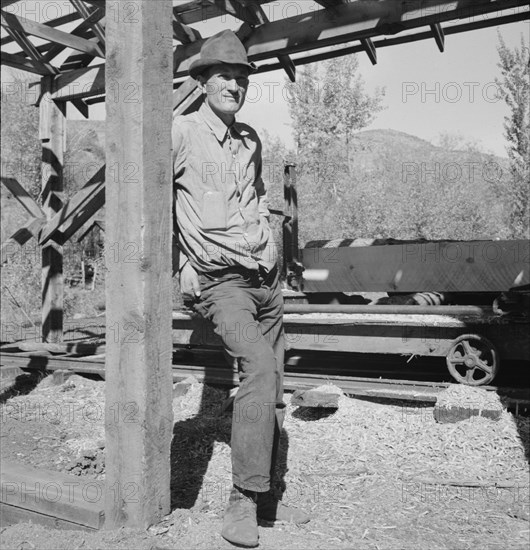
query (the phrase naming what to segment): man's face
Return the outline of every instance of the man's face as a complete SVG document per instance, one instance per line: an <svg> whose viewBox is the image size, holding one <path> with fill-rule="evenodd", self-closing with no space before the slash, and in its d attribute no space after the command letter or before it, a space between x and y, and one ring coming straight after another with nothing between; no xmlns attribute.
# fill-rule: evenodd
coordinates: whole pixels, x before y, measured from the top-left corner
<svg viewBox="0 0 530 550"><path fill-rule="evenodd" d="M249 82L248 77L248 68L239 65L221 64L210 68L200 77L199 82L201 88L206 94L206 100L213 111L225 122L230 123L236 113L240 110L244 103Z"/></svg>

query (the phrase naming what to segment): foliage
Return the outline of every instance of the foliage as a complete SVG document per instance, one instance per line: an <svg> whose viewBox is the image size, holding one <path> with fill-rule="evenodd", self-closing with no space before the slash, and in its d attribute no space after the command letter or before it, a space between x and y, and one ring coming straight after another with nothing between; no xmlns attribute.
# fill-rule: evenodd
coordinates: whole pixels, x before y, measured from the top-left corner
<svg viewBox="0 0 530 550"><path fill-rule="evenodd" d="M505 136L509 144L507 151L510 161L511 179L505 190L509 204L510 227L514 238L528 238L530 234L530 203L529 199L530 163L530 55L529 48L522 35L520 48L509 49L499 32L499 43L497 48L499 56L498 66L501 71L501 78L495 79L502 97L510 109L510 114L505 117Z"/></svg>
<svg viewBox="0 0 530 550"><path fill-rule="evenodd" d="M2 87L2 124L1 128L2 146L2 176L15 178L35 199L39 198L41 183L41 144L39 138L39 109L34 106L37 94L33 93L28 80L17 77ZM35 239L31 239L22 249L14 244L3 254L1 272L2 322L28 323L37 321L40 317L41 257ZM102 266L102 237L97 230L86 236L82 242L77 242L78 233L66 243L63 250L64 258L63 270L65 278L64 310L67 317L77 313L95 315L103 286L104 270ZM65 200L76 193L104 161L104 140L102 123L68 121L64 163L64 174ZM27 217L27 213L6 188L2 185L1 194L2 213L1 238L3 242L19 228ZM70 281L77 282L81 273L81 260L98 263L97 281L93 291L76 286L70 286Z"/></svg>
<svg viewBox="0 0 530 550"><path fill-rule="evenodd" d="M36 94L31 92L30 79L15 76L14 81L2 85L1 96L1 114L2 118L1 133L2 146L1 151L2 175L6 177L14 177L23 185L34 198L39 197L41 184L41 147L39 139L39 109L32 104L36 98Z"/></svg>
<svg viewBox="0 0 530 550"><path fill-rule="evenodd" d="M381 109L384 92L378 89L372 97L364 91L355 56L307 66L301 71L297 85L290 85L290 109L297 148L296 155L287 151L278 140L264 139L264 163L277 164L271 175L274 182L272 195L275 208L282 205L279 159L290 157L297 163L297 172L301 245L311 240L344 238L449 239L483 239L508 238L512 235L503 192L512 176L505 160L482 152L479 144L458 135L440 134L438 146L400 132L389 130L359 131L372 121Z"/></svg>

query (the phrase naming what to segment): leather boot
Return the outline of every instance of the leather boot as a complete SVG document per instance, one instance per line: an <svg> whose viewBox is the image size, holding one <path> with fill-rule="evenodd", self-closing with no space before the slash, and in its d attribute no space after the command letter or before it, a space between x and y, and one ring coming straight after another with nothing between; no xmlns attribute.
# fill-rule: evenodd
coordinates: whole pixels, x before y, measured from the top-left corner
<svg viewBox="0 0 530 550"><path fill-rule="evenodd" d="M256 502L257 496L255 492L244 490L234 486L230 494L228 505L225 512L221 534L224 539L237 546L250 547L254 547L258 546L258 530L256 510L257 508Z"/></svg>
<svg viewBox="0 0 530 550"><path fill-rule="evenodd" d="M297 524L303 524L310 521L310 516L304 511L297 508L285 504L280 500L276 499L270 491L263 493L258 493L257 498L257 517L261 520L272 522L277 521L291 522Z"/></svg>

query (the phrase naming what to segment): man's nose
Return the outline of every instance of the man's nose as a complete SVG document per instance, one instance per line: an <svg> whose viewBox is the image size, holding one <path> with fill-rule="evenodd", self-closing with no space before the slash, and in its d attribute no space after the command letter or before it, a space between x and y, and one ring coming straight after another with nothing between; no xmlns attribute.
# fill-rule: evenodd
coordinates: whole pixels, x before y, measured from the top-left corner
<svg viewBox="0 0 530 550"><path fill-rule="evenodd" d="M239 87L235 78L233 78L226 81L226 89L230 91L231 92L235 92L239 91Z"/></svg>

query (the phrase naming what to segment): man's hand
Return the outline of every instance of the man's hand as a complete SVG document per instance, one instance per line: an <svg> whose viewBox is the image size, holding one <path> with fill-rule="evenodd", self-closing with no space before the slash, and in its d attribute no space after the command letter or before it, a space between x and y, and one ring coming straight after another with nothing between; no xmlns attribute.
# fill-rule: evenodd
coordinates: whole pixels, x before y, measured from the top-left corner
<svg viewBox="0 0 530 550"><path fill-rule="evenodd" d="M192 301L200 297L201 293L200 288L199 278L197 273L194 269L189 261L188 261L182 269L180 273L180 288L183 299Z"/></svg>

